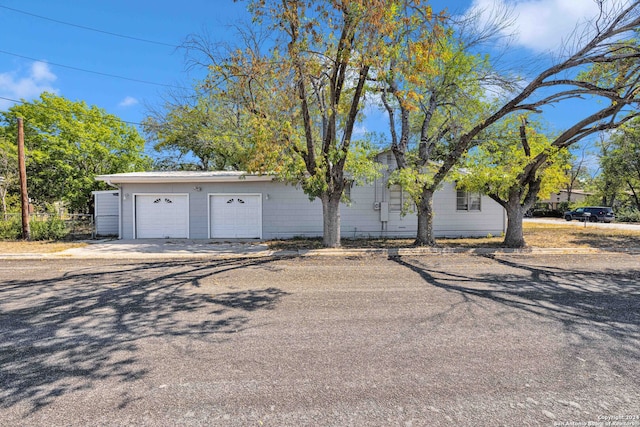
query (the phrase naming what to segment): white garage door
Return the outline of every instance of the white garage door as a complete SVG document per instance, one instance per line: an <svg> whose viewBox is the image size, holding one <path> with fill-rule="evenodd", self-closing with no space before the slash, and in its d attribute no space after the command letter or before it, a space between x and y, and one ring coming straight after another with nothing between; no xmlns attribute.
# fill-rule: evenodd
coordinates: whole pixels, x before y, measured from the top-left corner
<svg viewBox="0 0 640 427"><path fill-rule="evenodd" d="M262 222L261 195L257 194L220 194L210 196L210 212L211 238L261 238Z"/></svg>
<svg viewBox="0 0 640 427"><path fill-rule="evenodd" d="M163 194L165 195L135 195L136 233L136 238L189 238L188 225L189 212L188 205L188 195Z"/></svg>

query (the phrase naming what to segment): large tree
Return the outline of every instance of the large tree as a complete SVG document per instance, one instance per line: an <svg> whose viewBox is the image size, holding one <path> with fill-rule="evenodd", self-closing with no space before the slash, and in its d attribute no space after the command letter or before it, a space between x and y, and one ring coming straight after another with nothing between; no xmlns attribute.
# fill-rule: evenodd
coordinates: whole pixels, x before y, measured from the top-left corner
<svg viewBox="0 0 640 427"><path fill-rule="evenodd" d="M532 208L538 197L548 197L550 193L558 191L568 180L567 172L570 168L570 154L567 148L556 148L557 139L544 134L544 127L538 123L529 123L526 115L509 117L490 128L487 139L480 144L465 156L465 168L456 173L458 186L468 191L482 192L504 207L507 213L508 223L504 242L506 246L520 247L525 245L522 224L524 213Z"/></svg>
<svg viewBox="0 0 640 427"><path fill-rule="evenodd" d="M369 95L368 79L386 53L387 41L403 26L402 11L406 2L399 0L334 0L323 2L304 0L256 0L249 3L255 22L272 30L268 54L252 44L241 50L236 50L223 60L213 59L211 86L220 88L225 94L241 101L252 117L250 122L254 144L263 155L261 159L285 180L299 184L310 198L320 198L323 209L323 244L328 247L340 247L340 204L345 188L352 179L368 175L375 170L373 163L367 162L354 131ZM421 6L426 15L431 15L430 8ZM265 168L257 163L254 168Z"/></svg>
<svg viewBox="0 0 640 427"><path fill-rule="evenodd" d="M51 93L43 93L38 100L14 105L6 112L1 113L0 117L7 130L7 139L16 140L16 117L24 118L25 145L27 156L27 168L29 195L38 204L60 201L67 202L70 209L77 212L87 211L91 198L91 191L101 189L104 184L94 181L95 175L144 170L150 165L150 160L144 154L144 140L132 126L128 125L118 118L95 106L89 106L83 101L74 102Z"/></svg>
<svg viewBox="0 0 640 427"><path fill-rule="evenodd" d="M182 169L207 170L247 170L252 153L245 116L242 109L229 97L223 96L200 85L191 94L182 96L171 94L161 108L153 110L143 123L144 130L150 140L155 142L154 149L161 154L168 154L174 167Z"/></svg>
<svg viewBox="0 0 640 427"><path fill-rule="evenodd" d="M426 133L421 126L418 150L420 160L412 165L422 191L413 193L421 196L416 204L418 212L418 231L416 245L435 245L432 229L433 216L432 198L436 189L459 163L464 154L476 144L491 126L510 115L519 112L540 112L543 107L557 104L570 99L582 99L591 104L603 102L605 106L586 118L580 118L561 135L556 143L557 148L566 147L596 131L618 126L629 118L624 109L637 102L638 84L638 68L640 54L635 37L640 24L640 1L634 1L625 6L602 12L575 41L575 45L570 54L555 61L543 71L529 77L523 85L515 90L510 90L504 100L474 115L469 127L461 129L456 121L445 119L428 125ZM423 92L427 96L419 102L426 121L432 121L440 107L436 103L435 110L423 107L435 104L430 100L444 89L440 80L424 79ZM522 173L531 177L535 176L534 169L547 160L540 157ZM400 167L403 163L401 157L407 152L406 145L398 144L399 151L394 149ZM395 75L395 81L409 81L418 87L422 82ZM590 65L596 72L587 76L582 73ZM505 245L518 246L522 241L505 241ZM466 44L457 44L467 50ZM402 68L398 67L396 72L402 72Z"/></svg>
<svg viewBox="0 0 640 427"><path fill-rule="evenodd" d="M466 151L472 144L474 140L460 144L461 136L474 130L477 123L491 107L486 95L488 88L499 85L506 88L513 87L514 82L501 77L494 72L486 56L475 53L484 43L497 37L502 25L494 18L478 26L479 16L468 17L456 23L446 18L449 25L427 32L424 23L424 14L419 8L405 7L406 24L391 44L384 67L376 74L375 83L381 92L381 100L389 118L392 151L396 159L397 169L391 179L397 183L410 195L417 209L417 245L434 245L433 226L433 195L452 166L451 160L459 156L458 150Z"/></svg>
<svg viewBox="0 0 640 427"><path fill-rule="evenodd" d="M600 159L601 169L601 182L610 184L605 186L612 190L612 184L617 182L616 191L608 197L603 197L604 202L612 204L616 196L630 201L630 205L640 210L640 119L636 119L610 136Z"/></svg>
<svg viewBox="0 0 640 427"><path fill-rule="evenodd" d="M570 166L566 171L567 179L563 188L567 193L567 203L571 203L573 200L573 195L576 189L582 189L584 185L590 178L587 165L588 155L589 154L586 148L573 147ZM575 154L576 151L581 151L579 156Z"/></svg>

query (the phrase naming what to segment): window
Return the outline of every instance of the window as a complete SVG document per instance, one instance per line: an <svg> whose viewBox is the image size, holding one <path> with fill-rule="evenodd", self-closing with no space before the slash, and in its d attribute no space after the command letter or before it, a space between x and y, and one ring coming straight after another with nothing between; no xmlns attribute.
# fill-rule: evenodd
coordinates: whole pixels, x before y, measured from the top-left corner
<svg viewBox="0 0 640 427"><path fill-rule="evenodd" d="M407 203L411 201L410 197L408 193L402 189L400 185L391 185L389 188L389 212L401 212ZM410 211L414 205L411 202L409 209Z"/></svg>
<svg viewBox="0 0 640 427"><path fill-rule="evenodd" d="M401 211L403 203L402 196L402 188L398 185L392 185L389 189L389 211Z"/></svg>
<svg viewBox="0 0 640 427"><path fill-rule="evenodd" d="M456 210L461 211L481 211L481 195L478 193L473 193L462 190L457 190L456 205Z"/></svg>

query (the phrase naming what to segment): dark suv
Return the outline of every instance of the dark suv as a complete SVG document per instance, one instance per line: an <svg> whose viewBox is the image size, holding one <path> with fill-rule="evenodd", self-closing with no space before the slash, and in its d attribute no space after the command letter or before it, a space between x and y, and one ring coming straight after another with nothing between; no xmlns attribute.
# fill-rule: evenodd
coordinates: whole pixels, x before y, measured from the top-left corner
<svg viewBox="0 0 640 427"><path fill-rule="evenodd" d="M612 208L608 207L581 207L572 211L564 212L564 218L568 221L575 219L583 221L587 220L591 222L596 222L600 221L608 223L614 221L615 217Z"/></svg>

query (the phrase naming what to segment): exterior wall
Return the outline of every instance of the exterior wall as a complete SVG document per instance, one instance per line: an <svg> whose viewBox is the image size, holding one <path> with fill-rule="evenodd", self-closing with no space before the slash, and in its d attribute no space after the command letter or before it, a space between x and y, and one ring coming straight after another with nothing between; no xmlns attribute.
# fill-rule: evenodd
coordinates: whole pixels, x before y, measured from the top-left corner
<svg viewBox="0 0 640 427"><path fill-rule="evenodd" d="M207 239L209 235L209 194L224 193L230 194L241 193L260 194L262 199L262 239L321 236L323 231L321 202L317 199L311 203L301 189L280 182L244 182L240 180L232 183L150 184L122 184L121 190L122 208L122 239L134 239L134 195L149 193L159 194L174 193L189 194L189 237L193 239ZM399 212L388 212L388 219L379 204L389 200L389 190L381 179L371 185L355 186L351 189L351 204L341 204L341 230L343 238L368 236L399 237L415 237L417 222L415 214L410 213L404 216ZM500 206L487 197L482 197L481 212L456 212L456 192L453 184L448 183L434 198L435 211L434 230L436 236L485 236L491 234L498 235L504 231L505 218L503 210Z"/></svg>
<svg viewBox="0 0 640 427"><path fill-rule="evenodd" d="M94 214L95 234L97 236L119 236L119 191L94 191L92 193L94 197L94 202L95 210Z"/></svg>
<svg viewBox="0 0 640 427"><path fill-rule="evenodd" d="M435 208L434 231L436 236L445 237L460 237L464 236L483 237L489 234L496 236L501 235L506 229L506 213L500 205L487 196L481 196L481 207L480 211L458 211L456 208L456 190L453 183L448 182L444 184L443 189L435 194L433 203Z"/></svg>
<svg viewBox="0 0 640 427"><path fill-rule="evenodd" d="M122 239L134 239L134 195L149 193L188 193L190 217L189 226L190 238L197 239L207 239L209 235L209 194L228 194L245 193L260 194L262 198L262 239L285 238L299 236L322 235L322 210L321 203L317 200L311 203L306 195L300 190L282 183L270 182L245 182L239 181L232 183L165 184L123 184L121 189L122 197Z"/></svg>

